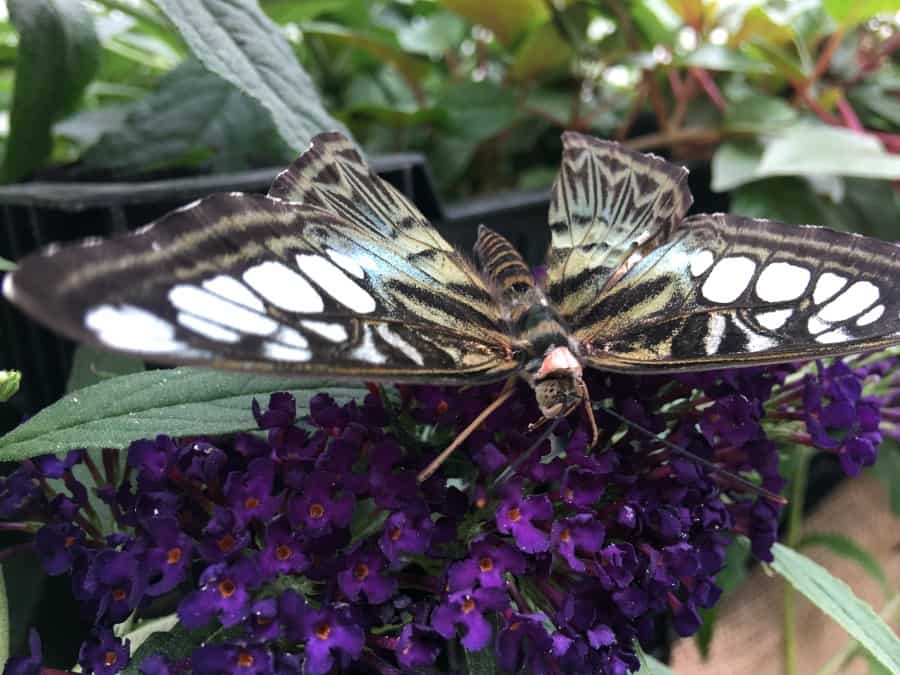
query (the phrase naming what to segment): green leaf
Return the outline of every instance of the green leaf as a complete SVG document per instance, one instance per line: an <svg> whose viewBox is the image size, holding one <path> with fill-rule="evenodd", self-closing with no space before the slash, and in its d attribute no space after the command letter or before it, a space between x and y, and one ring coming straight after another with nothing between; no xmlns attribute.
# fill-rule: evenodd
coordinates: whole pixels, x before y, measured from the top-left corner
<svg viewBox="0 0 900 675"><path fill-rule="evenodd" d="M782 98L758 93L754 93L732 101L725 113L725 125L728 130L758 134L779 132L797 120L797 111Z"/></svg>
<svg viewBox="0 0 900 675"><path fill-rule="evenodd" d="M544 0L504 0L500 2L487 2L483 0L442 0L442 4L472 22L490 29L501 43L508 45L525 30L546 20L549 16L549 10Z"/></svg>
<svg viewBox="0 0 900 675"><path fill-rule="evenodd" d="M364 388L304 382L282 377L223 372L196 368L179 368L169 370L154 370L116 377L67 395L42 411L0 439L0 460L19 460L41 454L64 452L73 448L123 448L134 440L164 434L176 437L188 435L215 435L257 429L250 407L253 397L260 399L260 405L265 406L270 392L289 391L297 398L298 416L303 416L313 395L325 390L341 404L366 394Z"/></svg>
<svg viewBox="0 0 900 675"><path fill-rule="evenodd" d="M765 61L748 56L733 48L722 45L715 45L707 43L702 45L680 60L683 65L700 67L716 71L736 72L756 74L770 74L774 72L774 67Z"/></svg>
<svg viewBox="0 0 900 675"><path fill-rule="evenodd" d="M465 650L466 672L470 675L501 675L501 671L496 661L495 653L493 647L488 647L478 651L471 651Z"/></svg>
<svg viewBox="0 0 900 675"><path fill-rule="evenodd" d="M99 349L88 345L78 345L75 350L72 367L67 382L65 391L69 393L117 376L137 372L144 370L144 363L140 359L122 354Z"/></svg>
<svg viewBox="0 0 900 675"><path fill-rule="evenodd" d="M900 445L891 439L886 439L879 449L877 461L873 469L877 476L885 485L888 492L891 510L894 515L900 516Z"/></svg>
<svg viewBox="0 0 900 675"><path fill-rule="evenodd" d="M840 534L828 533L811 533L804 536L796 545L797 550L802 550L806 548L820 546L828 549L835 554L848 559L856 563L878 583L885 594L889 593L889 582L878 560L849 537Z"/></svg>
<svg viewBox="0 0 900 675"><path fill-rule="evenodd" d="M136 653L143 644L155 633L168 633L176 629L179 621L177 614L173 614L142 621L136 626L124 634L118 636L130 640L131 653Z"/></svg>
<svg viewBox="0 0 900 675"><path fill-rule="evenodd" d="M287 161L293 157L293 152L281 143L270 117L259 103L225 80L207 70L197 61L189 59L162 78L157 89L134 104L119 127L107 132L83 156L87 168L129 173L135 173L158 167L210 161L214 170L221 172L239 170L267 162Z"/></svg>
<svg viewBox="0 0 900 675"><path fill-rule="evenodd" d="M641 666L639 671L635 675L675 675L674 671L654 657L644 652L644 651L636 641L635 647Z"/></svg>
<svg viewBox="0 0 900 675"><path fill-rule="evenodd" d="M897 0L824 0L824 6L829 15L844 28L852 27L878 14L886 14L893 15L897 10Z"/></svg>
<svg viewBox="0 0 900 675"><path fill-rule="evenodd" d="M779 175L820 175L825 174L894 180L900 179L900 156L888 153L876 138L848 129L821 125L800 125L789 128L785 133L767 145L755 173L756 177Z"/></svg>
<svg viewBox="0 0 900 675"><path fill-rule="evenodd" d="M10 655L10 624L9 607L6 589L3 564L0 564L0 663L6 663Z"/></svg>
<svg viewBox="0 0 900 675"><path fill-rule="evenodd" d="M21 382L21 372L17 370L0 370L0 403L6 402L18 392Z"/></svg>
<svg viewBox="0 0 900 675"><path fill-rule="evenodd" d="M515 82L523 82L566 69L569 65L573 56L573 48L561 34L557 26L552 20L528 32L517 47L508 71L509 77Z"/></svg>
<svg viewBox="0 0 900 675"><path fill-rule="evenodd" d="M793 224L822 224L827 220L826 205L823 200L815 195L804 180L794 177L782 177L761 180L741 186L731 193L730 212L749 217L766 218Z"/></svg>
<svg viewBox="0 0 900 675"><path fill-rule="evenodd" d="M439 11L429 16L416 16L410 22L398 28L396 34L399 46L410 53L425 55L433 59L441 58L447 51L457 48L465 36L466 25L460 17L446 11Z"/></svg>
<svg viewBox="0 0 900 675"><path fill-rule="evenodd" d="M8 0L9 15L19 34L14 93L9 122L10 128L2 170L2 181L14 181L42 166L50 156L53 145L51 130L54 122L72 110L98 69L100 49L91 14L79 0Z"/></svg>
<svg viewBox="0 0 900 675"><path fill-rule="evenodd" d="M869 675L897 675L893 673L880 663L868 652L864 652L864 653L869 671Z"/></svg>
<svg viewBox="0 0 900 675"><path fill-rule="evenodd" d="M349 132L326 112L311 79L299 64L290 45L278 26L262 12L256 0L156 0L158 5L175 25L196 57L209 69L257 100L268 110L282 138L295 153L306 147L312 136L322 131L339 130L349 136Z"/></svg>
<svg viewBox="0 0 900 675"><path fill-rule="evenodd" d="M132 657L127 667L122 671L122 675L140 675L140 664L150 655L161 655L166 656L173 660L183 659L189 657L194 649L201 643L195 632L190 632L184 629L180 624L153 633L145 638L139 634L138 638L142 638L140 646L136 650L132 644Z"/></svg>
<svg viewBox="0 0 900 675"><path fill-rule="evenodd" d="M0 258L0 272L6 272L15 270L17 266L14 262L1 257Z"/></svg>
<svg viewBox="0 0 900 675"><path fill-rule="evenodd" d="M743 142L730 141L721 144L714 153L711 165L711 190L718 192L726 192L753 180L760 161L761 152L756 143L747 141Z"/></svg>
<svg viewBox="0 0 900 675"><path fill-rule="evenodd" d="M900 672L900 639L869 605L859 599L844 582L834 577L823 567L786 546L776 543L773 548L774 560L770 567L782 576L799 592L834 620L891 672Z"/></svg>
<svg viewBox="0 0 900 675"><path fill-rule="evenodd" d="M304 34L340 41L367 52L379 60L391 64L409 81L417 81L427 73L429 66L427 62L419 58L407 54L396 45L387 40L359 31L353 30L337 24L318 22L311 22L302 24L301 29Z"/></svg>
<svg viewBox="0 0 900 675"><path fill-rule="evenodd" d="M350 526L351 542L356 542L366 538L379 530L390 515L389 511L382 509L376 505L373 499L370 498L359 502L355 506Z"/></svg>

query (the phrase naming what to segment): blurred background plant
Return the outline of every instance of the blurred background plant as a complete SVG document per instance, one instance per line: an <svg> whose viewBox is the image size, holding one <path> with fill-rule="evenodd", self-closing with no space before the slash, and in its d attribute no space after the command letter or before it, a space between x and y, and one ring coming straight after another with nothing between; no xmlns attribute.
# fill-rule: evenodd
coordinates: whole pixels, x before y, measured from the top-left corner
<svg viewBox="0 0 900 675"><path fill-rule="evenodd" d="M894 237L897 193L889 181L900 179L900 71L896 55L900 40L896 2L892 0L823 0L705 2L701 0L542 1L402 0L375 2L357 0L260 0L260 6L279 27L305 73L311 99L342 121L370 154L413 149L425 152L442 194L449 199L502 190L549 186L558 165L560 130L575 129L625 141L636 149L657 151L689 164L695 173L693 188L703 206ZM190 171L223 171L285 163L297 153L304 134L286 134L254 92L251 97L206 68L211 65L188 34L172 25L171 18L224 20L244 3L219 0L150 2L146 0L10 0L10 15L0 25L0 131L5 145L3 175L8 182L30 177L104 178ZM296 67L284 51L282 67Z"/></svg>
<svg viewBox="0 0 900 675"><path fill-rule="evenodd" d="M813 223L898 240L900 165L900 16L896 0L705 1L701 0L503 0L391 0L8 0L0 26L0 177L7 183L33 179L102 181L219 172L283 165L294 158L316 131L343 125L370 155L413 149L425 153L442 196L453 201L504 190L546 190L558 169L561 130L574 129L619 140L638 150L657 152L689 166L698 211L723 210L799 223ZM793 483L789 543L798 544L809 454L784 462L783 472ZM900 513L900 456L895 429L882 448L878 471L890 488L894 513ZM6 564L12 606L37 602L39 581ZM817 541L883 578L879 561L845 538ZM747 552L733 547L728 572L717 580L729 593L741 582ZM23 622L13 625L13 649L25 643ZM713 616L707 616L699 644L709 646ZM53 612L59 612L60 587L51 587ZM896 406L882 413L893 424L900 419ZM895 614L900 594L885 592ZM816 464L808 484L817 490Z"/></svg>

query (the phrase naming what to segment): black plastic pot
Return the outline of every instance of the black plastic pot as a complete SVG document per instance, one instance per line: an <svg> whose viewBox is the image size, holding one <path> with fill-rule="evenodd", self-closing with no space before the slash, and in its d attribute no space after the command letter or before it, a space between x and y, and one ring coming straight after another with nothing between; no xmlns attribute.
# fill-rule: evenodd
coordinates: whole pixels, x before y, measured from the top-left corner
<svg viewBox="0 0 900 675"><path fill-rule="evenodd" d="M176 178L138 182L75 183L63 182L36 182L0 187L0 255L13 261L49 243L72 241L92 236L106 236L142 226L170 210L211 193L232 191L265 192L280 167L230 174ZM465 251L471 250L477 226L481 222L510 237L531 263L540 263L548 241L546 222L548 191L496 195L446 207L439 201L423 156L412 152L374 158L371 163L377 172L411 199L448 239ZM31 414L62 396L75 345L38 325L6 302L0 302L0 328L5 336L0 343L0 368L14 368L23 371L22 389L12 401L20 414Z"/></svg>

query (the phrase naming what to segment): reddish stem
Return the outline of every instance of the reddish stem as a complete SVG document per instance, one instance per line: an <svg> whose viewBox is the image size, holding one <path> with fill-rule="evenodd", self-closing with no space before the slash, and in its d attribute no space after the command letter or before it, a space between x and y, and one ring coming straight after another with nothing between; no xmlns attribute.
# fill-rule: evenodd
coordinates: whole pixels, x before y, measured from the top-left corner
<svg viewBox="0 0 900 675"><path fill-rule="evenodd" d="M854 110L842 92L837 99L837 109L843 120L846 127L858 132L866 132L863 126Z"/></svg>
<svg viewBox="0 0 900 675"><path fill-rule="evenodd" d="M720 112L724 112L727 108L727 102L713 79L705 69L698 67L692 67L688 69L690 74L698 84L699 84L713 104L718 108Z"/></svg>

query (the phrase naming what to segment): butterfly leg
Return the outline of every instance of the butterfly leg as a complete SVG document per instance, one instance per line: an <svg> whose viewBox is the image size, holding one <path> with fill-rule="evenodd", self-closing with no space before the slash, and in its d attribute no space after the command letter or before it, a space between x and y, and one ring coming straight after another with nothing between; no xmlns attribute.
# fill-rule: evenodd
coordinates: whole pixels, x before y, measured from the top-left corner
<svg viewBox="0 0 900 675"><path fill-rule="evenodd" d="M421 483L429 479L443 463L490 415L513 395L517 378L508 379L503 389L496 399L479 414L464 430L460 432L449 446L444 450L423 470L417 475L417 481Z"/></svg>
<svg viewBox="0 0 900 675"><path fill-rule="evenodd" d="M587 448L589 450L593 448L597 445L599 438L599 433L590 399L590 394L586 384L582 381L579 381L579 386L582 396L582 401L587 418L590 425L592 434L591 441Z"/></svg>

